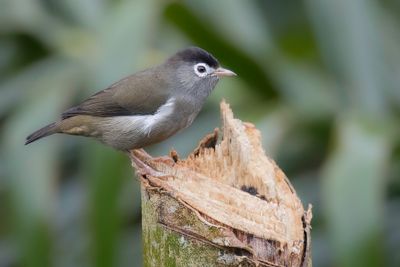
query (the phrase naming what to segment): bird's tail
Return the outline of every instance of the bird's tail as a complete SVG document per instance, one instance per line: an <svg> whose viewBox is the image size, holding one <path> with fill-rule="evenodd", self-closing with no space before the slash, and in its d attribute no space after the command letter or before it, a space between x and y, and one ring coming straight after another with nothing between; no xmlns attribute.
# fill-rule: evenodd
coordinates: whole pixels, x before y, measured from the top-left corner
<svg viewBox="0 0 400 267"><path fill-rule="evenodd" d="M26 145L44 137L51 135L58 132L58 125L56 122L52 122L54 123L49 124L42 128L36 131L31 134L26 138L25 145Z"/></svg>

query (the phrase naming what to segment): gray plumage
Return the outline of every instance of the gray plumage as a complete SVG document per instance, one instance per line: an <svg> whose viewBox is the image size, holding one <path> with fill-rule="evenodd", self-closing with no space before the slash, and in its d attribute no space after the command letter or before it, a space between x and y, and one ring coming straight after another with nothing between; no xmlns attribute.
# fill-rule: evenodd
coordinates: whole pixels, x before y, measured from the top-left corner
<svg viewBox="0 0 400 267"><path fill-rule="evenodd" d="M206 51L196 47L192 47L179 52L160 65L134 74L93 95L79 105L71 108L62 113L60 120L46 126L27 137L26 144L55 133L61 133L93 137L108 145L120 150L126 150L144 147L164 140L191 124L201 109L206 99L213 89L221 76L231 76L235 73L220 67L218 61Z"/></svg>

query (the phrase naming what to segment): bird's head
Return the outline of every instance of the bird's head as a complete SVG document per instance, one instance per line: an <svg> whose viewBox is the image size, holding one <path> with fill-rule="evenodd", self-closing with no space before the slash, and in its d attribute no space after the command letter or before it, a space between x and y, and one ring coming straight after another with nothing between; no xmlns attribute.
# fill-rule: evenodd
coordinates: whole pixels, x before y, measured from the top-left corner
<svg viewBox="0 0 400 267"><path fill-rule="evenodd" d="M183 91L193 94L200 95L208 95L213 89L220 78L226 76L235 76L235 73L227 69L221 67L217 59L205 50L197 47L190 47L180 51L168 59L165 64L173 70L176 81L180 85L176 89L182 92Z"/></svg>

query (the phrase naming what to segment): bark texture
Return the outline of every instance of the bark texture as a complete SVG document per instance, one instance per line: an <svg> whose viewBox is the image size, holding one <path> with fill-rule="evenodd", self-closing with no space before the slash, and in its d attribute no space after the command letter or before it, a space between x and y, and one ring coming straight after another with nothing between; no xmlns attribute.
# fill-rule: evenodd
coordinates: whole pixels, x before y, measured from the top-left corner
<svg viewBox="0 0 400 267"><path fill-rule="evenodd" d="M144 266L299 266L311 266L311 239L310 235L311 205L306 212L301 202L286 176L273 160L266 156L262 147L260 133L252 124L235 119L228 105L222 101L221 108L223 134L222 141L218 143L218 129L206 136L188 158L180 159L174 150L167 157L153 158L143 150L135 150L131 152L132 162L140 177L142 188L142 219L144 254Z"/></svg>

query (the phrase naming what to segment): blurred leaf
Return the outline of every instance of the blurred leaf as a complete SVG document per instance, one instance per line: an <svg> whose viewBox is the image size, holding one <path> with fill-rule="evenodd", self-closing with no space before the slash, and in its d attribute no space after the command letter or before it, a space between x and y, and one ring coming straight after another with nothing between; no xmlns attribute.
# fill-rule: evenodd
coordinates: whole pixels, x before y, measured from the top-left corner
<svg viewBox="0 0 400 267"><path fill-rule="evenodd" d="M143 253L142 248L142 240L141 233L142 229L140 221L131 230L131 228L127 231L120 237L121 241L120 243L121 245L119 251L120 257L119 255L120 261L118 262L118 266L143 266L143 261L142 257Z"/></svg>
<svg viewBox="0 0 400 267"><path fill-rule="evenodd" d="M314 36L310 30L306 25L296 25L289 31L281 35L278 41L279 41L279 45L284 53L294 59L298 60L311 58L312 59L318 56L315 41Z"/></svg>
<svg viewBox="0 0 400 267"><path fill-rule="evenodd" d="M11 34L6 38L13 40L14 47L16 49L13 62L9 65L12 67L12 71L17 71L24 67L25 67L49 55L49 53L43 45L38 40L27 34L21 33L14 33L16 34Z"/></svg>
<svg viewBox="0 0 400 267"><path fill-rule="evenodd" d="M383 257L383 246L381 237L382 231L382 222L384 206L384 194L386 182L384 179L389 157L389 141L383 127L365 119L356 118L347 116L338 121L338 133L336 146L325 167L322 187L330 236L333 245L335 256L333 257L340 266L384 266Z"/></svg>
<svg viewBox="0 0 400 267"><path fill-rule="evenodd" d="M300 113L300 115L309 119L323 119L331 116L340 109L340 99L337 93L337 85L323 72L312 65L307 63L298 63L288 59L283 56L277 56L275 63L271 68L275 74L275 78L280 87L279 87L284 99Z"/></svg>
<svg viewBox="0 0 400 267"><path fill-rule="evenodd" d="M386 224L385 235L386 241L387 239L386 246L387 250L385 252L388 266L400 266L400 254L397 253L400 246L400 231L398 231L400 223L400 199L396 198L392 200L389 200L386 206L386 212L391 215Z"/></svg>
<svg viewBox="0 0 400 267"><path fill-rule="evenodd" d="M382 83L382 67L384 63L382 52L383 48L381 45L381 36L379 32L376 13L374 11L376 4L374 0L362 1L358 0L356 1L338 0L334 1L326 0L321 1L307 0L307 4L318 39L326 61L333 69L340 81L344 86L341 93L345 96L347 106L353 107L364 113L368 113L375 116L383 116L387 111L384 95L381 92L380 86Z"/></svg>
<svg viewBox="0 0 400 267"><path fill-rule="evenodd" d="M383 47L382 52L384 58L387 63L382 66L382 70L384 79L382 82L381 89L388 94L388 102L397 108L397 114L400 114L400 92L399 88L400 80L400 52L398 48L400 43L400 32L397 30L400 28L399 13L394 11L394 9L381 7L374 10L379 16L378 24L379 22L379 31L382 36L380 41Z"/></svg>
<svg viewBox="0 0 400 267"><path fill-rule="evenodd" d="M58 147L53 139L41 144L34 143L28 147L24 147L24 140L27 134L40 126L33 118L39 117L43 120L50 122L53 115L59 111L59 107L63 105L67 95L71 80L70 73L63 64L53 69L52 75L42 75L35 83L31 84L35 93L29 104L21 105L19 109L8 121L2 144L2 152L7 164L8 182L12 197L12 201L15 217L13 218L15 230L17 234L18 247L22 256L22 262L24 266L50 266L51 259L50 240L53 223L50 219L55 207L55 193L54 186L56 182L57 157Z"/></svg>
<svg viewBox="0 0 400 267"><path fill-rule="evenodd" d="M290 117L290 127L285 134L283 144L280 146L276 156L276 159L284 170L288 177L292 177L298 175L302 175L303 173L312 172L320 168L326 156L328 149L328 143L332 129L331 120L327 119L323 120L307 120L299 114Z"/></svg>
<svg viewBox="0 0 400 267"><path fill-rule="evenodd" d="M4 113L15 107L28 96L32 96L34 98L43 90L57 91L65 89L64 93L68 93L71 89L75 89L69 83L65 84L66 89L57 83L53 84L48 83L38 78L50 77L56 75L60 72L65 72L65 75L70 75L75 77L73 73L78 73L79 69L73 64L57 57L53 57L36 63L19 72L18 74L11 77L0 84L0 116ZM76 81L76 78L72 78L71 82ZM58 108L60 112L62 106ZM57 115L57 112L53 113ZM51 119L55 119L55 115L54 117Z"/></svg>
<svg viewBox="0 0 400 267"><path fill-rule="evenodd" d="M284 106L276 105L271 108L271 111L267 114L256 124L257 128L261 131L262 135L262 142L267 154L275 159L278 150L284 146L288 132L292 130L290 125L293 125L295 119L292 112Z"/></svg>
<svg viewBox="0 0 400 267"><path fill-rule="evenodd" d="M101 0L88 0L84 1L74 0L48 0L44 2L47 4L47 8L53 11L57 15L59 15L72 22L80 26L85 28L96 29L102 22L105 16L107 9L107 1Z"/></svg>
<svg viewBox="0 0 400 267"><path fill-rule="evenodd" d="M46 16L46 12L43 7L40 0L0 0L0 6L3 6L0 10L0 32L11 31L16 29L20 29L24 27L29 27L34 25L37 20L42 18Z"/></svg>
<svg viewBox="0 0 400 267"><path fill-rule="evenodd" d="M63 21L56 17L48 11L40 0L0 0L0 6L3 6L0 10L0 33L7 33L20 32L27 33L38 38L41 42L49 47L56 48L59 37L63 35L65 31L69 30L67 26Z"/></svg>
<svg viewBox="0 0 400 267"><path fill-rule="evenodd" d="M187 5L204 21L213 25L212 27L218 35L225 39L229 40L237 46L244 50L247 54L251 55L255 60L259 60L261 55L268 53L273 53L275 49L268 25L263 10L259 8L258 3L254 1L240 1L220 0L218 1L186 1Z"/></svg>
<svg viewBox="0 0 400 267"><path fill-rule="evenodd" d="M96 61L91 62L96 80L95 88L99 89L109 85L115 81L133 73L142 61L150 39L154 36L156 23L157 13L160 12L155 0L149 1L140 0L142 1L123 1L111 11L108 17L99 25L98 34L96 42L98 49L97 53L98 57Z"/></svg>
<svg viewBox="0 0 400 267"><path fill-rule="evenodd" d="M132 179L132 173L128 158L123 154L119 152L113 152L109 149L103 147L99 144L92 144L92 148L88 149L89 153L85 154L85 165L87 165L87 177L89 177L90 189L91 193L90 208L91 212L90 223L92 231L92 243L94 266L103 267L116 266L117 241L118 241L121 223L119 219L121 215L118 208L118 199L126 178Z"/></svg>

